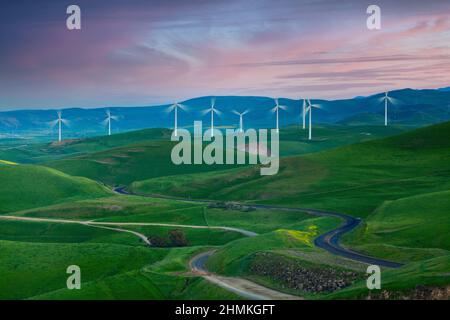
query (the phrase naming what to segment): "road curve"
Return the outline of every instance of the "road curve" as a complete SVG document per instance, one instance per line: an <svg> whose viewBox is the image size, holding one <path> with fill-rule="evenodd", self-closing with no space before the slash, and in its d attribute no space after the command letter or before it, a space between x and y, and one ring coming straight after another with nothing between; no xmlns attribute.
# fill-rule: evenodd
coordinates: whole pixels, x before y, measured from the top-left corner
<svg viewBox="0 0 450 320"><path fill-rule="evenodd" d="M202 277L208 281L245 298L252 300L302 300L302 298L297 296L287 294L270 289L245 279L232 277L226 277L211 273L207 271L205 264L208 259L215 251L210 249L209 251L203 252L197 255L191 260L189 264L192 271L195 274Z"/></svg>
<svg viewBox="0 0 450 320"><path fill-rule="evenodd" d="M307 213L317 216L324 216L340 218L343 222L339 227L317 237L314 242L316 246L321 248L333 254L363 263L376 265L391 268L398 268L404 265L403 264L373 257L353 251L340 245L340 241L343 235L349 232L358 226L362 220L342 213L305 208L297 208L260 204L250 204L244 203L243 205L257 209L265 209ZM190 199L159 195L146 195L131 193L126 190L125 187L117 187L113 189L116 193L124 195L134 195L152 198L168 199L196 203L205 203L218 202L213 200L197 199Z"/></svg>

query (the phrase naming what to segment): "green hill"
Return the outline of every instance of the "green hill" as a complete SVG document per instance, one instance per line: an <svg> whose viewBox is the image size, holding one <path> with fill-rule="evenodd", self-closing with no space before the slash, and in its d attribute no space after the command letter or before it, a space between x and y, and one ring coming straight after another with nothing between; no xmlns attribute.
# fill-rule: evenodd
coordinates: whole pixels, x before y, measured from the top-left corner
<svg viewBox="0 0 450 320"><path fill-rule="evenodd" d="M245 168L221 173L220 180L213 174L195 174L166 178L165 177L137 182L133 184L133 190L144 193L161 193L202 198L240 200L244 201L250 199L258 202L318 208L345 212L358 216L365 217L383 202L428 192L450 190L450 139L450 121L388 138L351 145L312 154L281 159L280 171L277 175L261 177L257 168Z"/></svg>
<svg viewBox="0 0 450 320"><path fill-rule="evenodd" d="M158 177L179 175L202 172L207 172L235 168L236 166L228 165L224 166L188 165L177 166L172 164L170 157L174 143L170 142L168 130L159 130L153 129L127 133L110 137L94 138L89 140L53 146L60 154L53 152L39 159L46 165L75 176L83 176L112 185L122 184L128 185L136 181ZM311 153L357 142L372 140L377 138L397 134L407 129L403 127L393 127L385 128L378 126L353 126L325 125L316 127L314 133L314 141L308 141L306 131L294 126L284 128L281 132L280 139L280 156L288 156Z"/></svg>
<svg viewBox="0 0 450 320"><path fill-rule="evenodd" d="M45 165L75 176L82 176L111 185L127 185L134 181L153 177L177 175L196 172L200 172L216 170L231 166L216 166L196 165L178 166L172 163L171 157L171 153L174 143L167 141L149 141L140 143L133 144L87 155L45 163Z"/></svg>
<svg viewBox="0 0 450 320"><path fill-rule="evenodd" d="M106 136L102 136L83 139L64 140L62 143L55 142L47 143L34 143L30 144L25 141L19 140L13 143L0 142L0 159L7 159L11 161L15 161L21 163L31 163L35 164L69 157L84 155L95 152L118 147L129 144L145 141L149 141L166 139L170 140L171 131L167 129L146 129L142 130L134 131Z"/></svg>
<svg viewBox="0 0 450 320"><path fill-rule="evenodd" d="M0 168L0 213L5 213L67 201L101 197L109 195L111 192L101 185L88 179L79 177L73 177L59 171L46 167L31 165L21 165L17 166L8 166Z"/></svg>
<svg viewBox="0 0 450 320"><path fill-rule="evenodd" d="M371 215L367 219L357 232L352 235L348 242L351 246L356 246L359 250L377 252L379 256L391 257L395 254L397 259L402 257L398 257L399 249L405 249L407 256L420 260L433 257L433 255L441 255L450 251L450 191L444 191L414 196L384 203Z"/></svg>

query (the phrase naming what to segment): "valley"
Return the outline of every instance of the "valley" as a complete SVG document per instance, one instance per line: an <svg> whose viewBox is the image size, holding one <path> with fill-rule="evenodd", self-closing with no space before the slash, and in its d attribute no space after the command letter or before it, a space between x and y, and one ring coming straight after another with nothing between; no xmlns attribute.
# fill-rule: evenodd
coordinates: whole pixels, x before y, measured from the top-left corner
<svg viewBox="0 0 450 320"><path fill-rule="evenodd" d="M28 146L19 153L3 149L0 171L0 263L2 299L232 299L253 298L265 288L277 293L277 298L328 299L380 297L384 295L395 297L419 294L416 287L443 288L449 285L448 268L450 264L448 198L450 167L449 122L417 129L393 127L385 132L375 127L334 125L319 126L316 140L309 142L297 136L302 131L295 127L286 127L280 136L280 173L275 176L260 176L258 166L217 166L179 167L167 161L172 143L168 141L168 131L152 129L71 142L63 145L40 144ZM378 293L369 292L365 285L366 262L324 248L318 241L324 235L343 226L342 216L313 214L322 210L342 213L358 222L340 235L340 245L359 254L399 264L382 266L384 288ZM65 267L77 263L83 271L83 290L65 289ZM187 238L183 246L153 247L148 239L163 239L175 229ZM214 252L199 264L192 267L192 259L206 252ZM304 274L310 282L299 281L293 274ZM25 161L24 153L38 155L31 161Z"/></svg>

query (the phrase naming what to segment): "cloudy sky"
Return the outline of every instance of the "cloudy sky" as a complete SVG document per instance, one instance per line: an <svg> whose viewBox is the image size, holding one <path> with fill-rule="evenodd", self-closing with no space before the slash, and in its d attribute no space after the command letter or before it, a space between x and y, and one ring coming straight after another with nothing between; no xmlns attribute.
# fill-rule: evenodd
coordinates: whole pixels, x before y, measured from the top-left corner
<svg viewBox="0 0 450 320"><path fill-rule="evenodd" d="M126 1L114 0L31 0L7 1L0 4L0 109L152 105L204 95L250 95L323 98L345 98L405 87L420 88L450 87L450 0L398 0L394 1L328 0L133 0ZM81 6L82 31L69 31L66 27L66 9L71 3ZM370 4L380 5L382 13L382 30L371 31L366 28L367 8Z"/></svg>

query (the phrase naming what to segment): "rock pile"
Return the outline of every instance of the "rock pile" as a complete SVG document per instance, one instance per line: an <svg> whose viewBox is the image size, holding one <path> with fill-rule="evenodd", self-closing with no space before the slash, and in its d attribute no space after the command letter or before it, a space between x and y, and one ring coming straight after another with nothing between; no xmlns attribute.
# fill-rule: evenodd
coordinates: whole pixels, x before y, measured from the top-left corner
<svg viewBox="0 0 450 320"><path fill-rule="evenodd" d="M334 269L329 267L306 267L300 264L299 262L269 253L258 253L256 258L250 267L250 273L262 276L269 277L279 282L283 287L309 293L323 293L332 292L343 288L349 285L358 278L357 272Z"/></svg>

